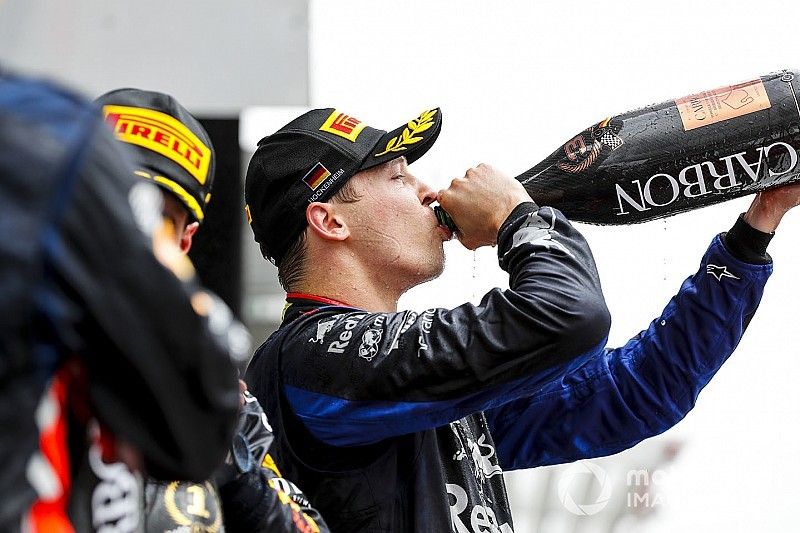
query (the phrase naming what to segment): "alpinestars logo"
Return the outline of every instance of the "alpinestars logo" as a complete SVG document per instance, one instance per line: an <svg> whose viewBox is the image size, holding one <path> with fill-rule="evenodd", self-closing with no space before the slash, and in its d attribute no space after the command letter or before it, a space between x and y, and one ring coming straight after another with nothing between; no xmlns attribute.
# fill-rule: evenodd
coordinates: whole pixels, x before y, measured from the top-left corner
<svg viewBox="0 0 800 533"><path fill-rule="evenodd" d="M556 218L555 214L552 208L548 207L544 207L537 212L529 214L526 221L515 233L513 237L512 248L528 243L547 250L554 248L559 250L571 257L574 257L571 251L560 242L553 238ZM550 218L550 222L546 221L541 215L545 212L549 212Z"/></svg>
<svg viewBox="0 0 800 533"><path fill-rule="evenodd" d="M741 279L728 271L727 266L720 266L712 264L708 264L706 269L707 273L711 275L721 282L722 278Z"/></svg>

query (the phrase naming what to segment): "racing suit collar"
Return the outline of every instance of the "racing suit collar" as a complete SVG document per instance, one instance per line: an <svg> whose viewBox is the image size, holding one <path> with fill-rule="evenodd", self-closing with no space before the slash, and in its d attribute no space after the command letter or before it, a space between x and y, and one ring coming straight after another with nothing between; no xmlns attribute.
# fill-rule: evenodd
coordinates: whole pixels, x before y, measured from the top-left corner
<svg viewBox="0 0 800 533"><path fill-rule="evenodd" d="M289 323L302 316L315 313L320 309L324 307L342 307L356 309L352 305L336 300L307 293L297 292L287 293L286 302L282 315L282 325Z"/></svg>

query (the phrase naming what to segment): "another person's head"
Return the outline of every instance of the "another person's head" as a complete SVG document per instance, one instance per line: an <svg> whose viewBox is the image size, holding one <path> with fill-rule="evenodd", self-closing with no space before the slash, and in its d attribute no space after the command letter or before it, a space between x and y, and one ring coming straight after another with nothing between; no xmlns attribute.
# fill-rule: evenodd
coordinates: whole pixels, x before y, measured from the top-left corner
<svg viewBox="0 0 800 533"><path fill-rule="evenodd" d="M208 134L199 122L171 96L162 93L129 88L109 92L99 97L96 102L103 106L103 114L115 133L116 138L130 146L132 151L137 175L154 182L162 189L164 200L163 215L172 224L175 240L185 254L191 247L193 237L205 217L206 209L211 197L211 187L214 179L215 159L212 145Z"/></svg>
<svg viewBox="0 0 800 533"><path fill-rule="evenodd" d="M443 241L450 237L448 230L440 226L430 205L436 198L436 192L412 174L408 167L433 145L441 129L441 111L434 108L390 132L370 127L340 111L328 108L309 111L260 141L248 169L245 188L247 217L263 255L277 266L280 282L287 291L304 291L314 287L315 278L325 261L338 260L350 269L341 275L360 273L380 276L392 290L400 292L440 274L444 264Z"/></svg>

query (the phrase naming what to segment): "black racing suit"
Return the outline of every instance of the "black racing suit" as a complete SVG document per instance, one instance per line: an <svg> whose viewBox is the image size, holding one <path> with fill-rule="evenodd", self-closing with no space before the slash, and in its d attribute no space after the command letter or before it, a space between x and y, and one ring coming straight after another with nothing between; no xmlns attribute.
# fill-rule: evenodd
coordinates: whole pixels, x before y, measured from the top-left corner
<svg viewBox="0 0 800 533"><path fill-rule="evenodd" d="M145 487L145 533L160 533L180 530L181 526L199 531L235 533L325 533L329 531L324 521L297 486L282 477L280 469L268 451L274 439L271 427L259 403L249 392L244 392L244 405L239 416L239 424L226 460L217 470L212 478L202 483L148 480Z"/></svg>
<svg viewBox="0 0 800 533"><path fill-rule="evenodd" d="M510 289L490 291L477 306L466 304L453 309L430 309L424 312L371 313L313 295L289 294L283 325L257 350L246 377L276 428L275 454L286 475L301 485L334 531L455 531L512 531L513 527L501 470L523 468L615 453L671 427L691 409L699 392L734 349L758 303L772 264L747 264L716 236L700 267L647 330L619 349L605 349L609 320L594 262L586 242L558 211L530 203L519 206L505 222L498 235L499 264L510 273ZM747 241L748 230L736 225L738 241Z"/></svg>
<svg viewBox="0 0 800 533"><path fill-rule="evenodd" d="M225 525L229 533L236 531L255 533L282 532L322 533L329 531L321 516L312 506L302 491L293 483L283 477L281 470L269 451L274 439L273 430L256 398L247 391L238 432L227 463L232 468L230 476L219 470L214 476L219 485L225 519Z"/></svg>
<svg viewBox="0 0 800 533"><path fill-rule="evenodd" d="M227 349L206 326L205 320L191 306L186 285L154 258L148 224L160 216L159 193L135 175L119 145L112 137L95 106L54 86L0 73L0 306L0 465L0 531L14 531L21 527L51 531L68 531L71 526L65 511L81 456L73 448L84 436L66 432L68 406L79 396L85 395L84 415L96 418L105 431L135 448L149 473L160 478L205 479L224 458L236 419L238 389L235 371ZM77 376L83 390L77 391L59 380Z"/></svg>

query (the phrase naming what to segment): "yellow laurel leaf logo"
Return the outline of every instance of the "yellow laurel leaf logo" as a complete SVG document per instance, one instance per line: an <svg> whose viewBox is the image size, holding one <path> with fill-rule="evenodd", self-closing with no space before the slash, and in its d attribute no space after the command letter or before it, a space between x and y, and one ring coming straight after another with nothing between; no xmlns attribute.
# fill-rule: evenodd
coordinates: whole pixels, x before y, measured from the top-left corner
<svg viewBox="0 0 800 533"><path fill-rule="evenodd" d="M418 135L432 127L434 124L434 117L437 111L435 109L422 112L418 118L407 123L407 126L400 135L389 140L383 152L375 154L375 158L391 152L400 152L406 150L409 145L422 141L423 137Z"/></svg>

